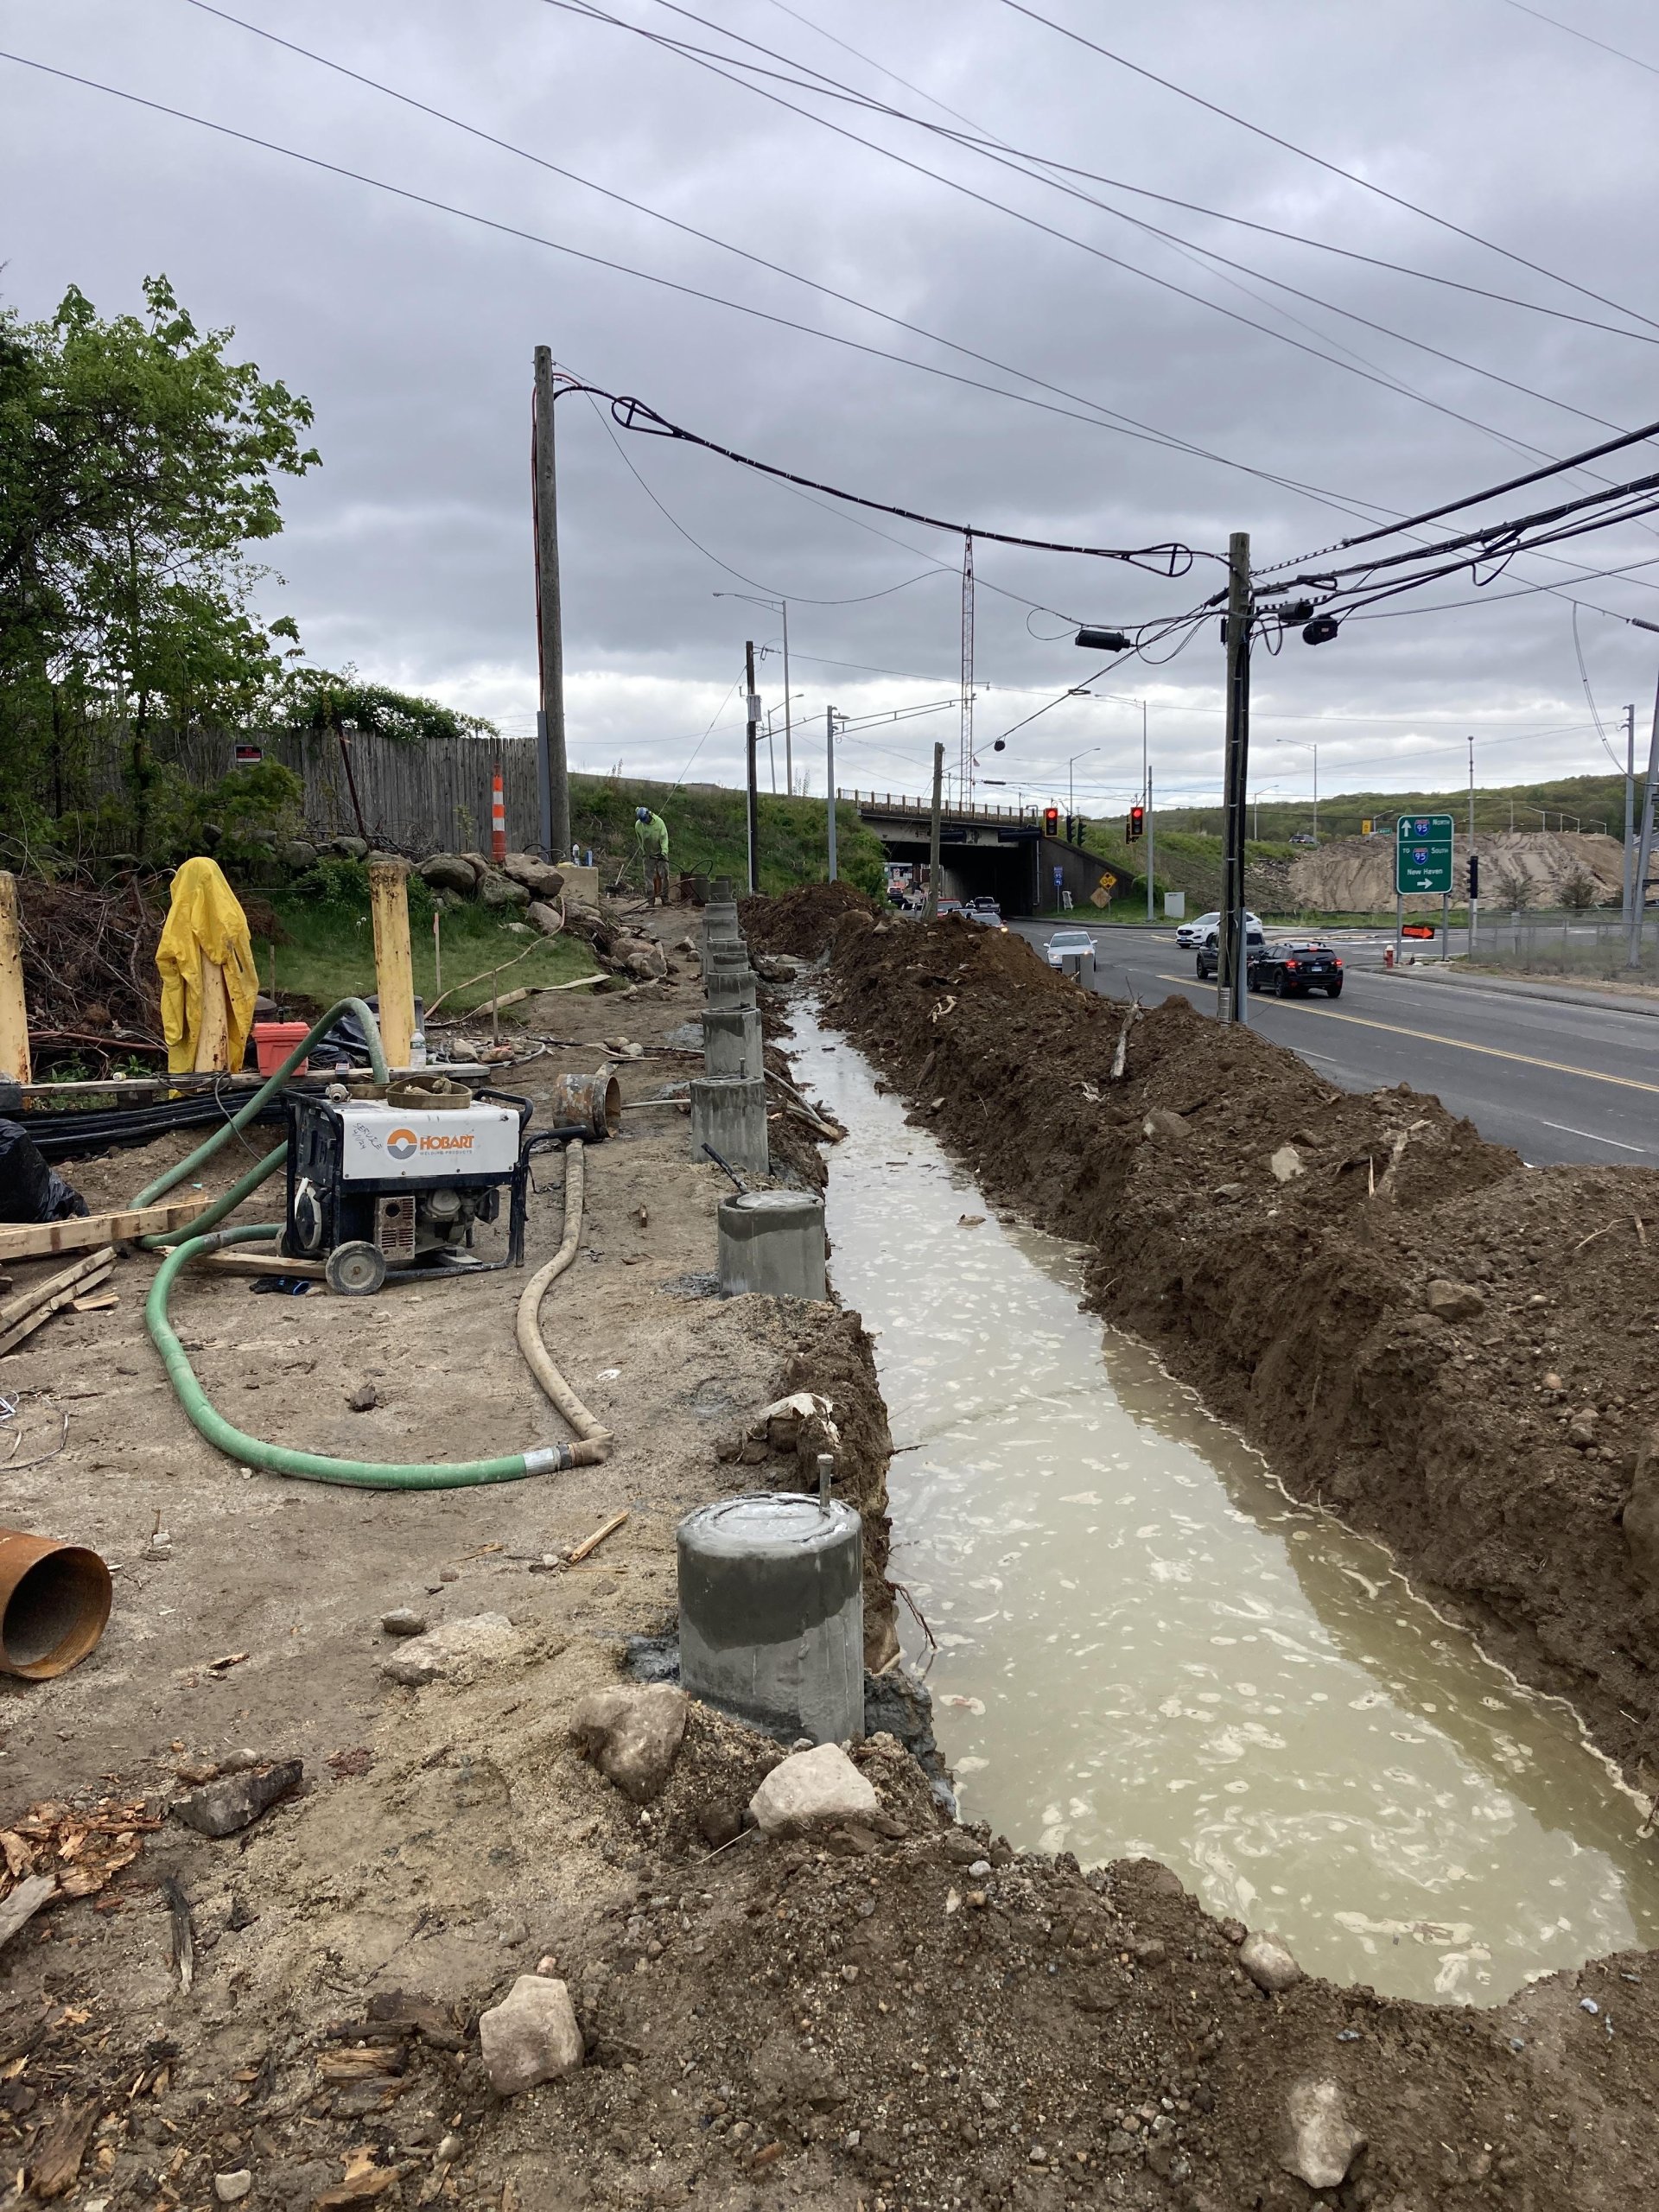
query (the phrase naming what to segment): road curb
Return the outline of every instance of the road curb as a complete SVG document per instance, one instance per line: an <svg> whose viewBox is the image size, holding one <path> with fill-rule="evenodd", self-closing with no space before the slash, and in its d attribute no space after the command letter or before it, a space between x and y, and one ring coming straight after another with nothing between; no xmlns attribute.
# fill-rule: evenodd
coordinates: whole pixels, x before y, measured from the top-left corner
<svg viewBox="0 0 1659 2212"><path fill-rule="evenodd" d="M1367 969L1360 972L1391 976L1395 981L1430 982L1439 985L1458 985L1472 989L1484 988L1500 996L1524 998L1634 1014L1659 1020L1659 999L1645 1001L1624 995L1533 982L1513 982L1424 964L1412 968Z"/></svg>

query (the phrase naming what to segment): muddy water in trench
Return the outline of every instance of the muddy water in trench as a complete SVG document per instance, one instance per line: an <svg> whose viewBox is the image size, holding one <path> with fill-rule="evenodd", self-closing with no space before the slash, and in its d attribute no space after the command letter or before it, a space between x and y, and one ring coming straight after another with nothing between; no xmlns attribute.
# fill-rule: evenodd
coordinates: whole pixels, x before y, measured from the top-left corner
<svg viewBox="0 0 1659 2212"><path fill-rule="evenodd" d="M827 1206L833 1282L873 1330L896 1444L892 1471L893 1575L909 1588L938 1640L930 1672L938 1734L969 1817L984 1816L1019 1846L1072 1851L1084 1865L1143 1852L1172 1865L1211 1909L1281 1932L1309 1969L1401 1996L1491 2001L1537 1974L1636 1942L1659 1942L1659 1847L1640 1838L1641 1815L1558 1704L1521 1690L1409 1592L1381 1548L1287 1503L1260 1458L1164 1374L1147 1350L1078 1312L1079 1249L992 1216L967 1177L874 1082L861 1055L804 1017L795 1033L801 1069L852 1134L832 1152Z"/></svg>

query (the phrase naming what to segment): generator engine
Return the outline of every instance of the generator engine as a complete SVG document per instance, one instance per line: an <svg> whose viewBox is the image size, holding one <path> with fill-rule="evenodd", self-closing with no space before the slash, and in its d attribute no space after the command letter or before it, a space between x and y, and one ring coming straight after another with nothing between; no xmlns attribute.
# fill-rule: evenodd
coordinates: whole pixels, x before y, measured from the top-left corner
<svg viewBox="0 0 1659 2212"><path fill-rule="evenodd" d="M340 1295L371 1295L381 1287L391 1268L409 1278L488 1270L522 1262L528 1174L524 1134L533 1109L527 1099L496 1091L434 1090L425 1101L413 1086L392 1100L284 1092L288 1134L286 1224L281 1246L285 1256L322 1259L328 1287ZM471 1256L474 1227L498 1220L503 1190L509 1195L507 1258L486 1263Z"/></svg>

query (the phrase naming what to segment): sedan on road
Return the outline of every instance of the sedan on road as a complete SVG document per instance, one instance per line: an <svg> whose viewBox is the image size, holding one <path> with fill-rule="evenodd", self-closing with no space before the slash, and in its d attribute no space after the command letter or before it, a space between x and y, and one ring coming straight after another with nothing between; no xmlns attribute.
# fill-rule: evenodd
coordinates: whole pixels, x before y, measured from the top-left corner
<svg viewBox="0 0 1659 2212"><path fill-rule="evenodd" d="M1198 946L1196 972L1198 980L1212 978L1218 970L1220 933L1218 926L1211 926ZM1264 934L1260 921L1253 915L1247 914L1245 935L1247 967L1253 964L1265 947Z"/></svg>
<svg viewBox="0 0 1659 2212"><path fill-rule="evenodd" d="M1343 962L1330 945L1316 940L1281 940L1251 954L1246 974L1251 990L1271 992L1281 997L1307 995L1311 989L1321 989L1332 1000L1340 995L1343 986Z"/></svg>
<svg viewBox="0 0 1659 2212"><path fill-rule="evenodd" d="M1079 961L1079 976L1093 976L1096 966L1096 950L1093 938L1087 930L1080 928L1066 928L1057 931L1047 939L1044 947L1044 956L1047 964L1057 970L1061 969L1067 957Z"/></svg>
<svg viewBox="0 0 1659 2212"><path fill-rule="evenodd" d="M1221 918L1219 911L1211 911L1192 920L1184 922L1177 928L1176 943L1179 949L1191 950L1198 949L1212 930L1218 930ZM1262 926L1258 917L1246 910L1246 928L1259 930Z"/></svg>

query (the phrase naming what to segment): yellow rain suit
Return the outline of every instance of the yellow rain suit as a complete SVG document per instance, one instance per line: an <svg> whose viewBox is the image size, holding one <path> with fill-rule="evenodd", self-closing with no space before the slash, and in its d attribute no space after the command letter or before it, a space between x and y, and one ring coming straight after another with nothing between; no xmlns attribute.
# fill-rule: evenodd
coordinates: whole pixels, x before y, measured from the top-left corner
<svg viewBox="0 0 1659 2212"><path fill-rule="evenodd" d="M200 855L183 861L172 880L170 910L157 947L156 963L161 980L163 1034L168 1045L169 1073L194 1069L202 1018L200 977L202 959L210 959L223 969L226 991L231 1070L241 1067L259 986L245 914L217 863Z"/></svg>

